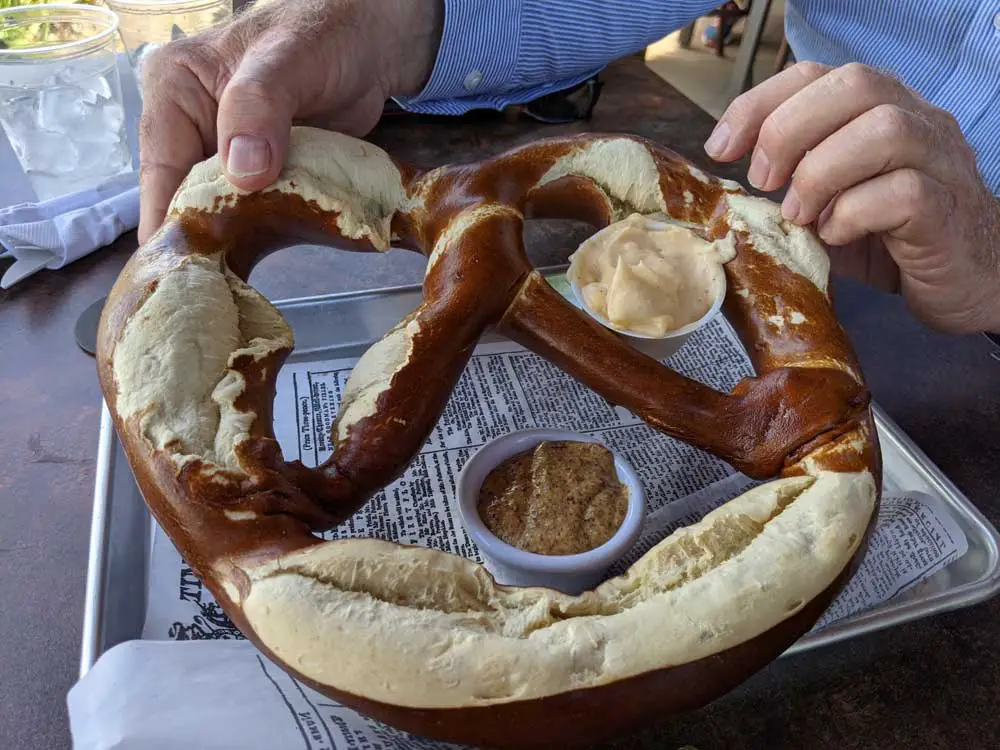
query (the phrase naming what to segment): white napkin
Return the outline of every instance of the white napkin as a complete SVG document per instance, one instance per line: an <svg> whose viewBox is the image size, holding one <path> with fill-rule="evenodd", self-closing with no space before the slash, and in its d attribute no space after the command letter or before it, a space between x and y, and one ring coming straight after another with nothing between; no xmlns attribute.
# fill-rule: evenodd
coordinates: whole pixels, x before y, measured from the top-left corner
<svg viewBox="0 0 1000 750"><path fill-rule="evenodd" d="M0 258L14 258L16 262L0 277L0 289L5 289L43 269L57 269L111 243L121 235L137 227L139 211L138 173L134 171L116 176L95 187L38 203L1 128L0 131L0 194L0 214ZM117 56L126 120L126 135L134 164L138 166L137 127L142 107L135 77L126 54L122 53Z"/></svg>
<svg viewBox="0 0 1000 750"><path fill-rule="evenodd" d="M137 227L139 218L138 173L133 171L118 176L96 187L36 204L23 203L0 211L0 257L13 257L15 261L0 278L0 289L5 289L43 268L58 269L77 259L111 243L124 233Z"/></svg>
<svg viewBox="0 0 1000 750"><path fill-rule="evenodd" d="M295 680L264 657L247 641L132 641L121 643L108 650L68 693L67 706L74 750L289 750L330 750L362 747L371 750L461 750L461 746L430 741L392 729L334 702Z"/></svg>

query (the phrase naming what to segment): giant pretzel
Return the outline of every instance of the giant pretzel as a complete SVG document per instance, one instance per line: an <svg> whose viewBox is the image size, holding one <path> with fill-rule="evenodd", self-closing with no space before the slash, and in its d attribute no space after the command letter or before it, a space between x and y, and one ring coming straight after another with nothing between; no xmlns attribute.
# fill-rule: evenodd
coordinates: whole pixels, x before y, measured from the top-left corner
<svg viewBox="0 0 1000 750"><path fill-rule="evenodd" d="M297 128L282 177L267 191L245 195L226 182L215 157L196 167L176 195L165 226L133 256L112 290L100 327L99 368L102 387L141 490L159 523L245 635L286 669L333 698L403 729L435 738L486 745L561 747L614 735L716 698L774 659L812 626L853 571L861 554L880 492L880 463L869 400L855 356L827 298L828 257L810 231L783 223L777 206L703 173L669 150L636 137L592 135L539 141L476 164L421 170L402 165L368 143L323 131ZM499 587L479 564L442 552L366 538L324 542L313 534L343 521L406 469L435 424L481 333L491 326L553 362L612 402L629 409L655 428L719 456L754 478L779 477L742 495L651 549L626 573L576 597L540 588ZM525 217L578 218L600 227L633 213L664 215L732 245L726 309L759 373L726 395L686 378L631 348L560 297L532 267L521 244ZM294 241L331 240L371 251L400 245L428 256L422 305L365 352L349 379L331 436L333 455L317 469L284 462L271 426L276 375L293 346L292 333L278 311L244 281L259 258Z"/></svg>

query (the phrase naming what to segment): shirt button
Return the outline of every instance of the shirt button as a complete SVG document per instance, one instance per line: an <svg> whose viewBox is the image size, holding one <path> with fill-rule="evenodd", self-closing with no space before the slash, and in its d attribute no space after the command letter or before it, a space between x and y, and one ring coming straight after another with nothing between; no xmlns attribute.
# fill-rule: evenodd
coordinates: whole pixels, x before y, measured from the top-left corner
<svg viewBox="0 0 1000 750"><path fill-rule="evenodd" d="M463 85L465 89L470 91L478 87L482 80L482 73L477 70L473 70L465 77Z"/></svg>
<svg viewBox="0 0 1000 750"><path fill-rule="evenodd" d="M998 13L994 16L993 20L993 24L996 30L1000 32L1000 13Z"/></svg>

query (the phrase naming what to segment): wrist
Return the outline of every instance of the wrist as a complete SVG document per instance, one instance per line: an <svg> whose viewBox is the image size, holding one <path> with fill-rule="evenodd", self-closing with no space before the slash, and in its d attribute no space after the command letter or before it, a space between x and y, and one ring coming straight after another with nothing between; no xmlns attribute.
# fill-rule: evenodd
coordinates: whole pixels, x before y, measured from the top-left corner
<svg viewBox="0 0 1000 750"><path fill-rule="evenodd" d="M438 54L444 22L444 0L382 0L369 4L375 15L373 28L386 30L380 52L381 78L388 97L415 96L425 87L430 77Z"/></svg>

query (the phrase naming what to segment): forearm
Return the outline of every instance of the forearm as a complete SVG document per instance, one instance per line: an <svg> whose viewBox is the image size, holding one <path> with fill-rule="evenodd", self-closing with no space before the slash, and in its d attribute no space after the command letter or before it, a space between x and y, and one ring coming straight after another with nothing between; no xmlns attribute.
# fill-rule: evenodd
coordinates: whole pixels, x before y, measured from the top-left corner
<svg viewBox="0 0 1000 750"><path fill-rule="evenodd" d="M426 86L415 96L399 96L400 104L411 111L459 113L475 108L501 108L507 104L525 102L583 80L613 60L639 50L718 5L718 0L636 0L625 3L611 3L598 0L500 0L476 2L472 0L444 0L444 19L438 55Z"/></svg>

